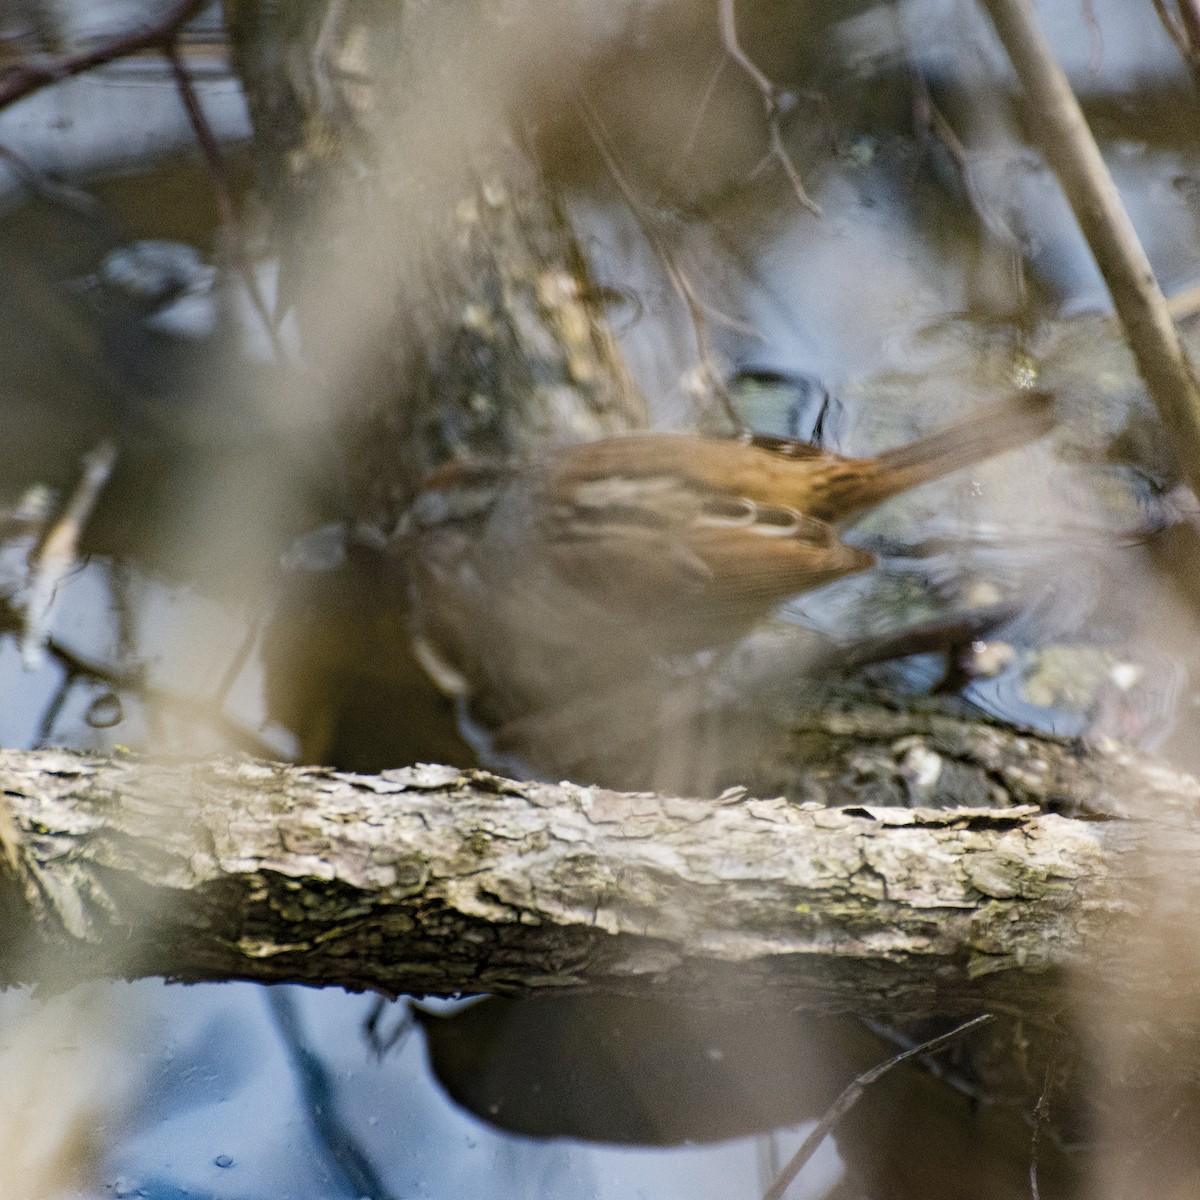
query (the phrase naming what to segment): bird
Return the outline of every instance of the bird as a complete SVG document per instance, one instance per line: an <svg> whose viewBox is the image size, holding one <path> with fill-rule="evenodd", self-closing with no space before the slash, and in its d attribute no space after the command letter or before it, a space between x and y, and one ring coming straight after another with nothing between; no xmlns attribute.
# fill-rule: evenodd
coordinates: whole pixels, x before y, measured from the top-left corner
<svg viewBox="0 0 1200 1200"><path fill-rule="evenodd" d="M561 714L568 705L580 721L599 720L597 702L629 693L629 685L682 660L736 644L788 599L875 565L877 556L841 536L849 523L893 496L1041 437L1055 425L1050 395L1022 389L920 439L870 457L853 458L798 440L753 434L725 439L685 433L641 432L559 447L522 463L453 460L432 472L408 513L401 534L409 567L418 656L446 691L469 700L474 716L492 730Z"/></svg>

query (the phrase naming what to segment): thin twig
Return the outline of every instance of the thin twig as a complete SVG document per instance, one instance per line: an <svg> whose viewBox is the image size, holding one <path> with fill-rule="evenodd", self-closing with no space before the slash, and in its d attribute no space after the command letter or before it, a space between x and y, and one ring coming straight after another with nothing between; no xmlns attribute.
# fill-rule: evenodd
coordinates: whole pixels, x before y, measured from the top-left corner
<svg viewBox="0 0 1200 1200"><path fill-rule="evenodd" d="M83 52L22 62L0 80L0 110L41 89L110 62L153 48L162 48L173 41L180 29L202 11L211 0L182 0L161 21L142 30L125 34Z"/></svg>
<svg viewBox="0 0 1200 1200"><path fill-rule="evenodd" d="M111 668L84 658L52 637L45 646L46 652L65 670L68 682L85 679L103 684L114 691L126 691L137 697L149 715L157 706L170 709L188 720L202 722L219 733L241 751L261 758L274 760L280 757L279 747L263 738L203 700L177 694L148 684L144 668L140 665L130 669Z"/></svg>
<svg viewBox="0 0 1200 1200"><path fill-rule="evenodd" d="M688 134L665 176L664 189L673 182L693 153L704 118L710 105L718 82L727 62L727 55L721 55L712 70L690 126Z"/></svg>
<svg viewBox="0 0 1200 1200"><path fill-rule="evenodd" d="M772 1131L765 1134L760 1134L756 1139L757 1174L760 1187L766 1187L778 1174L781 1167L778 1135L778 1131Z"/></svg>
<svg viewBox="0 0 1200 1200"><path fill-rule="evenodd" d="M1038 1169L1040 1146L1043 1129L1048 1125L1049 1115L1049 1092L1051 1084L1051 1071L1055 1064L1053 1054L1045 1072L1043 1087L1033 1113L1033 1128L1030 1152L1030 1200L1040 1200L1040 1190L1038 1176Z"/></svg>
<svg viewBox="0 0 1200 1200"><path fill-rule="evenodd" d="M1176 46L1194 78L1200 79L1200 4L1195 0L1176 0L1179 15L1172 13L1163 0L1151 0L1163 25Z"/></svg>
<svg viewBox="0 0 1200 1200"><path fill-rule="evenodd" d="M710 388L736 432L746 433L746 425L734 406L716 363L708 327L709 317L757 337L755 331L714 309L700 298L670 247L657 229L654 221L621 170L598 113L585 93L579 90L576 94L575 102L586 127L611 176L653 252L665 270L674 290L688 310L700 364Z"/></svg>
<svg viewBox="0 0 1200 1200"><path fill-rule="evenodd" d="M799 203L815 216L822 215L820 207L808 194L796 168L783 143L780 122L782 114L781 92L742 48L737 36L734 0L720 0L720 23L722 39L726 52L750 79L761 95L768 122L770 156L776 160L787 177Z"/></svg>
<svg viewBox="0 0 1200 1200"><path fill-rule="evenodd" d="M1037 117L1037 126L1047 159L1055 171L1106 282L1148 392L1171 439L1188 483L1200 495L1200 390L1149 261L1074 94L1041 29L1030 0L983 0Z"/></svg>
<svg viewBox="0 0 1200 1200"><path fill-rule="evenodd" d="M220 680L212 698L214 708L220 710L249 659L258 641L261 630L261 620L257 617L249 622L245 633Z"/></svg>
<svg viewBox="0 0 1200 1200"><path fill-rule="evenodd" d="M164 45L163 52L169 64L177 89L212 179L213 190L227 242L252 304L264 327L277 362L286 364L287 358L281 338L260 290L233 201L229 172L216 137L209 123L181 57L176 40L172 39Z"/></svg>
<svg viewBox="0 0 1200 1200"><path fill-rule="evenodd" d="M911 70L914 93L914 115L917 126L937 139L953 161L969 203L985 229L1000 242L1018 252L1022 250L1020 240L1006 223L984 199L976 185L966 149L950 123L935 102L924 77L914 64Z"/></svg>
<svg viewBox="0 0 1200 1200"><path fill-rule="evenodd" d="M1192 48L1192 61L1195 62L1200 50L1200 0L1176 0L1180 15L1180 19L1189 44Z"/></svg>
<svg viewBox="0 0 1200 1200"><path fill-rule="evenodd" d="M53 637L48 637L43 651L64 670L64 685L68 690L81 679L104 685L114 692L127 692L137 697L149 715L156 705L169 708L193 721L200 721L217 730L235 746L247 753L263 758L274 759L279 758L279 748L232 719L206 701L178 694L147 684L145 668L141 664L131 668L111 667L84 657ZM19 634L23 626L22 616L0 597L0 634ZM44 730L48 717L44 713L42 724Z"/></svg>
<svg viewBox="0 0 1200 1200"><path fill-rule="evenodd" d="M860 1075L844 1090L805 1139L803 1143L764 1194L763 1200L781 1200L787 1189L826 1138L841 1120L856 1104L869 1086L894 1068L910 1060L935 1053L959 1038L993 1021L992 1014L982 1014L948 1032L901 1053Z"/></svg>
<svg viewBox="0 0 1200 1200"><path fill-rule="evenodd" d="M1103 58L1104 46L1102 32L1095 13L1093 0L1081 0L1081 7L1085 23L1088 28L1092 44L1092 52L1088 65L1088 73L1094 75L1099 71Z"/></svg>

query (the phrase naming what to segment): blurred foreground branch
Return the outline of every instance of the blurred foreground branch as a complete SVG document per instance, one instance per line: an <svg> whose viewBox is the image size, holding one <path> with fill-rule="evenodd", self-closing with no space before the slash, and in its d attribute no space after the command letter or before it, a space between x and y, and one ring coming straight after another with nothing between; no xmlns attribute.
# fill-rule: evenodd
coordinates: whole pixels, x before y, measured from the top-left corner
<svg viewBox="0 0 1200 1200"><path fill-rule="evenodd" d="M1193 990L1184 954L1151 977L1131 953L1174 857L1195 861L1200 784L1115 748L1095 748L950 718L871 712L818 717L835 752L799 782L814 799L869 802L881 774L906 777L918 790L935 770L986 782L988 803L968 809L828 807L728 794L715 802L510 781L485 773L424 766L367 777L250 761L187 763L6 751L0 759L0 776L11 821L0 932L0 983L39 980L56 985L95 975L283 981L405 992L614 990L636 995L703 995L733 984L744 995L776 995L818 1009L889 1014L1006 1010L1048 1020L1064 1001L1064 975L1104 980L1103 995L1151 996L1159 1007ZM1195 911L1195 896L1184 896L1179 911Z"/></svg>

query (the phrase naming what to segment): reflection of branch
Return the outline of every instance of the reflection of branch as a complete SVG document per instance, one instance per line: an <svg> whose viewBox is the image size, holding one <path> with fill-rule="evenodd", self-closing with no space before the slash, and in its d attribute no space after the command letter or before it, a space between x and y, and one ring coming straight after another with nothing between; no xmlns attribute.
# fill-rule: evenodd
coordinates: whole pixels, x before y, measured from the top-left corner
<svg viewBox="0 0 1200 1200"><path fill-rule="evenodd" d="M886 1062L860 1075L846 1088L805 1139L803 1143L764 1194L764 1200L781 1200L791 1183L844 1116L852 1109L870 1085L894 1068L914 1058L933 1054L964 1035L994 1020L990 1014L984 1014L962 1024L950 1031L895 1056Z"/></svg>
<svg viewBox="0 0 1200 1200"><path fill-rule="evenodd" d="M876 635L829 647L821 652L811 669L815 672L824 669L854 670L911 656L932 653L952 654L991 635L997 628L1014 620L1022 609L1013 601L1003 601Z"/></svg>
<svg viewBox="0 0 1200 1200"><path fill-rule="evenodd" d="M369 1012L362 1025L362 1036L378 1060L382 1061L392 1051L405 1043L417 1027L406 997L393 1000L381 995L376 997ZM397 1011L401 1014L395 1019L391 1031L383 1032L382 1027L384 1014ZM0 848L4 844L0 838Z"/></svg>
<svg viewBox="0 0 1200 1200"><path fill-rule="evenodd" d="M234 208L231 185L225 160L180 55L176 41L172 38L166 42L163 51L168 61L181 99L212 178L214 193L227 240L252 303L262 322L277 362L282 364L287 361L279 333L263 298Z"/></svg>
<svg viewBox="0 0 1200 1200"><path fill-rule="evenodd" d="M86 658L51 636L45 641L44 652L61 667L64 673L61 699L57 692L49 707L59 710L76 681L88 680L105 686L115 692L126 692L135 696L149 709L152 703L167 707L184 716L214 728L233 746L246 753L265 758L278 758L279 748L219 711L219 700L207 701L193 698L149 685L142 666L127 668L109 666ZM0 597L0 634L20 633L23 625L21 616ZM42 717L43 742L48 739L57 711Z"/></svg>
<svg viewBox="0 0 1200 1200"><path fill-rule="evenodd" d="M966 149L946 117L934 100L925 78L914 64L911 71L914 93L914 118L917 125L937 139L953 161L969 203L984 228L1000 242L1019 254L1022 248L1019 240L1008 225L984 199L976 185Z"/></svg>
<svg viewBox="0 0 1200 1200"><path fill-rule="evenodd" d="M1041 1200L1038 1173L1041 1140L1044 1130L1049 1130L1049 1119L1050 1113L1049 1098L1052 1071L1055 1065L1059 1044L1056 1039L1053 1047L1051 1061L1047 1063L1042 1090L1032 1114L1033 1126L1030 1150L1030 1200Z"/></svg>
<svg viewBox="0 0 1200 1200"><path fill-rule="evenodd" d="M746 74L761 94L768 121L770 154L779 164L785 173L800 204L814 215L821 216L821 208L809 197L797 170L783 143L779 120L782 114L781 92L746 53L738 39L736 29L734 0L720 0L720 21L722 38L726 52Z"/></svg>
<svg viewBox="0 0 1200 1200"><path fill-rule="evenodd" d="M73 687L73 678L68 674L64 674L50 701L41 714L33 746L37 749L47 748L51 743L51 738L55 727Z"/></svg>
<svg viewBox="0 0 1200 1200"><path fill-rule="evenodd" d="M124 670L107 667L85 659L55 639L51 639L46 646L48 654L63 667L69 681L87 679L133 694L149 708L152 704L168 708L193 721L201 722L218 731L232 746L245 753L264 758L278 758L279 748L221 711L216 702L184 696L149 684L141 667Z"/></svg>
<svg viewBox="0 0 1200 1200"><path fill-rule="evenodd" d="M103 219L98 202L85 191L60 181L48 178L36 169L23 157L15 152L8 146L0 144L0 157L6 164L21 186L31 197L48 202L86 220Z"/></svg>
<svg viewBox="0 0 1200 1200"><path fill-rule="evenodd" d="M140 31L119 36L87 51L56 57L40 57L35 60L22 62L0 80L0 109L41 89L115 60L133 55L143 50L170 45L182 27L200 13L210 0L182 0L160 22Z"/></svg>
<svg viewBox="0 0 1200 1200"><path fill-rule="evenodd" d="M721 55L716 62L694 114L688 133L670 168L665 175L664 189L673 182L693 153L703 121L710 105L718 82L727 62L727 55Z"/></svg>
<svg viewBox="0 0 1200 1200"><path fill-rule="evenodd" d="M325 1065L306 1043L292 993L288 988L276 986L266 989L263 993L298 1081L304 1107L314 1132L355 1196L370 1200L389 1200L391 1194L358 1141L341 1118L335 1100L333 1079Z"/></svg>
<svg viewBox="0 0 1200 1200"><path fill-rule="evenodd" d="M995 206L988 201L978 187L967 150L948 119L935 101L912 47L903 19L897 11L895 19L896 32L908 63L913 92L913 118L918 134L937 141L948 155L957 171L962 189L984 235L989 236L1008 254L1018 303L1026 298L1025 246Z"/></svg>
<svg viewBox="0 0 1200 1200"><path fill-rule="evenodd" d="M1164 0L1151 0L1162 23L1179 50L1185 62L1194 75L1200 75L1200 4L1195 0L1176 0L1179 16L1172 13Z"/></svg>
<svg viewBox="0 0 1200 1200"><path fill-rule="evenodd" d="M577 107L613 181L625 200L642 233L667 274L673 288L688 310L700 362L708 384L734 429L739 432L745 432L745 423L735 408L716 363L708 328L709 318L750 336L761 337L756 331L714 308L698 296L689 278L680 266L674 253L660 233L619 166L598 114L587 95L581 91L576 96Z"/></svg>

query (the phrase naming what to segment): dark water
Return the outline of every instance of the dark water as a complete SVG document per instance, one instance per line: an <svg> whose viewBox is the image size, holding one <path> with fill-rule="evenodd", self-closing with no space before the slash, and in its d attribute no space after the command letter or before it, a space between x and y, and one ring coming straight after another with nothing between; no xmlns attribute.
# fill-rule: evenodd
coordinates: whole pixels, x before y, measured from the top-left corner
<svg viewBox="0 0 1200 1200"><path fill-rule="evenodd" d="M528 1139L500 1133L453 1106L427 1076L422 1039L414 1035L379 1061L359 1033L373 1001L337 991L287 990L299 1034L296 1043L286 1039L263 989L243 984L190 987L145 983L84 988L41 1007L19 993L3 997L0 1054L10 1090L5 1107L21 1102L61 1161L67 1140L53 1141L72 1118L96 1131L102 1146L95 1182L68 1195L242 1200L246 1198L465 1197L752 1197L760 1191L760 1150L752 1139L712 1146L666 1150L607 1148ZM37 1075L29 1079L13 1042L22 1037L37 1038ZM837 1165L831 1149L808 1167L814 1180L829 1182ZM775 1153L786 1156L799 1144L796 1135L778 1136ZM7 1186L16 1186L13 1163L33 1152L26 1146L6 1163ZM317 1063L317 1071L297 1069L297 1052Z"/></svg>

